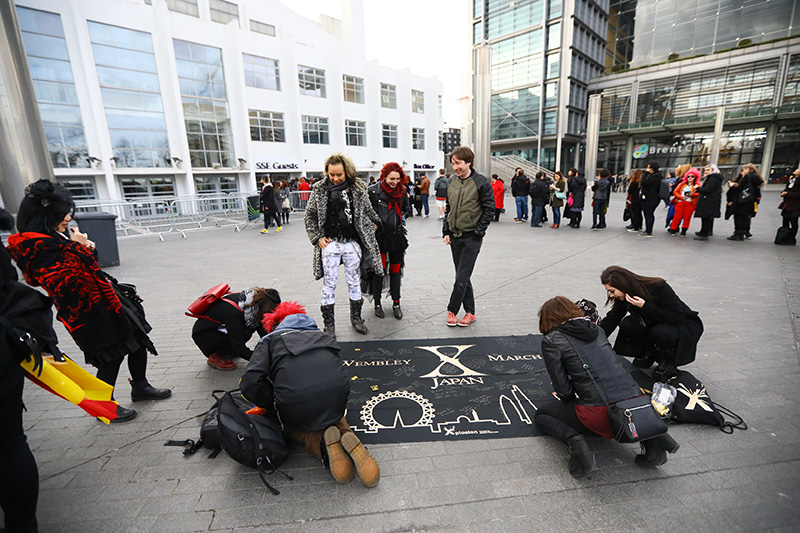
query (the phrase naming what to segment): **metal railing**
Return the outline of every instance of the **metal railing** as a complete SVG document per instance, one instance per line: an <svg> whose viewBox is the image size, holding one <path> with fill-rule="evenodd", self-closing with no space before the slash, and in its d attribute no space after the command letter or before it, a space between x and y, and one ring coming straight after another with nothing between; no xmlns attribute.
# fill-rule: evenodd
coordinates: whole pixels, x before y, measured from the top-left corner
<svg viewBox="0 0 800 533"><path fill-rule="evenodd" d="M232 227L238 232L261 216L257 208L258 198L258 192L222 194L203 194L186 196L143 197L124 200L76 200L75 212L106 212L117 216L115 223L118 238L151 235L157 235L162 242L166 234L179 233L185 239L189 231L213 228ZM301 213L305 211L310 191L290 191L291 213Z"/></svg>

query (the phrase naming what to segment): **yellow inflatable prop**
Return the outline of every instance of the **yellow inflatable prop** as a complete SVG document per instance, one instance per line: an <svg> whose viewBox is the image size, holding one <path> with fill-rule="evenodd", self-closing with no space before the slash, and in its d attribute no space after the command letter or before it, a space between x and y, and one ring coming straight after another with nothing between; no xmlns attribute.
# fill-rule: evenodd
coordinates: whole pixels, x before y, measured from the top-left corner
<svg viewBox="0 0 800 533"><path fill-rule="evenodd" d="M80 407L90 415L98 418L107 424L117 418L117 402L112 400L113 387L90 374L66 356L62 354L56 358L51 355L43 357L41 374L38 369L34 370L35 360L31 356L28 361L24 361L20 364L29 379L46 390Z"/></svg>

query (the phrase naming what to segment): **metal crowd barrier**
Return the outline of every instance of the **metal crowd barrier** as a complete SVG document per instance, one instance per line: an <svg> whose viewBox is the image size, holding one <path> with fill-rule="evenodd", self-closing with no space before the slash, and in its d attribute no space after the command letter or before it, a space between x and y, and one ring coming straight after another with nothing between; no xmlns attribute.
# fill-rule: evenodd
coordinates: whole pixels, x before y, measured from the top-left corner
<svg viewBox="0 0 800 533"><path fill-rule="evenodd" d="M118 238L152 235L157 235L162 242L165 234L178 233L185 239L187 231L224 227L232 227L238 232L262 216L252 204L253 198L257 201L258 191L223 194L203 194L188 196L141 197L124 200L77 200L75 212L104 212L116 215L116 229ZM311 191L290 191L291 213L304 213Z"/></svg>

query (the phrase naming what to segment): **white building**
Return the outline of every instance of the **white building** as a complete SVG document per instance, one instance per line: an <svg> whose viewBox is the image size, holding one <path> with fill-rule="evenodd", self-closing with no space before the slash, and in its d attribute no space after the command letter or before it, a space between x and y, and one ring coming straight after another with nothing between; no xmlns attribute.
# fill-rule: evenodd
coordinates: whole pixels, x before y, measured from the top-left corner
<svg viewBox="0 0 800 533"><path fill-rule="evenodd" d="M321 176L325 157L338 150L350 154L362 176L377 176L383 163L396 160L408 172L438 169L443 156L438 141L441 128L441 82L365 60L362 0L343 0L343 21L322 16L316 24L274 0L16 0L17 13L56 176L80 199L114 200L147 196L190 195L205 192L252 192L262 172L279 179Z"/></svg>

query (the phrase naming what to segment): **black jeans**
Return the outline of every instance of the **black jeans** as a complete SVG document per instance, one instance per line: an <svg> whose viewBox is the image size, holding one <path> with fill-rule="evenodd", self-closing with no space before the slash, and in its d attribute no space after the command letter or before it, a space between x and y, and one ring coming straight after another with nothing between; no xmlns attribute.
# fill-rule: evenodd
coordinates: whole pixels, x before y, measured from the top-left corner
<svg viewBox="0 0 800 533"><path fill-rule="evenodd" d="M146 379L147 351L143 346L138 349L127 356L128 366L132 381L140 381ZM114 387L115 386L122 360L116 360L97 367L96 377L102 381Z"/></svg>
<svg viewBox="0 0 800 533"><path fill-rule="evenodd" d="M750 232L751 220L752 217L748 215L733 214L734 222L734 235L745 235Z"/></svg>
<svg viewBox="0 0 800 533"><path fill-rule="evenodd" d="M619 354L630 357L644 356L655 347L662 349L665 353L671 353L673 361L664 361L668 363L674 363L674 352L679 338L679 331L677 326L672 324L656 324L645 328L630 316L626 316L619 324L619 332L613 349Z"/></svg>
<svg viewBox="0 0 800 533"><path fill-rule="evenodd" d="M783 216L783 221L782 226L790 230L787 242L796 242L796 238L798 231L798 220L800 217L796 216L792 217L787 216Z"/></svg>
<svg viewBox="0 0 800 533"><path fill-rule="evenodd" d="M471 282L471 276L482 245L482 238L476 237L473 232L468 232L459 237L452 237L450 246L456 273L455 281L447 309L454 314L458 313L462 305L466 313L475 313L474 291Z"/></svg>
<svg viewBox="0 0 800 533"><path fill-rule="evenodd" d="M272 211L268 213L263 211L264 225L264 229L269 229L270 224L273 220L277 226L281 226L281 219L277 211Z"/></svg>
<svg viewBox="0 0 800 533"><path fill-rule="evenodd" d="M633 226L633 229L640 230L642 229L643 220L641 204L637 203L638 204L632 204L630 209L631 213L631 226Z"/></svg>
<svg viewBox="0 0 800 533"><path fill-rule="evenodd" d="M701 224L700 235L707 237L713 233L714 217L701 217Z"/></svg>
<svg viewBox="0 0 800 533"><path fill-rule="evenodd" d="M575 410L576 402L556 401L548 401L541 404L534 416L534 421L539 429L567 444L567 439L579 434L590 435L595 435L595 433L586 427L579 419Z"/></svg>
<svg viewBox="0 0 800 533"><path fill-rule="evenodd" d="M593 207L593 226L602 228L606 226L606 217L605 213L608 200L606 199L595 199Z"/></svg>
<svg viewBox="0 0 800 533"><path fill-rule="evenodd" d="M643 213L645 224L645 233L652 234L655 216L654 213L660 202L660 199L655 201L643 201L641 205Z"/></svg>
<svg viewBox="0 0 800 533"><path fill-rule="evenodd" d="M36 512L39 489L39 479L37 465L28 445L23 430L22 412L23 408L22 396L23 380L21 368L17 367L10 372L18 372L18 376L11 378L6 377L6 383L12 380L16 381L9 392L0 398L0 507L4 512L5 527L10 531L34 531L36 526Z"/></svg>

